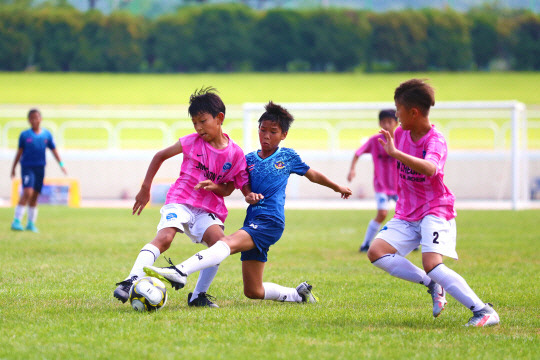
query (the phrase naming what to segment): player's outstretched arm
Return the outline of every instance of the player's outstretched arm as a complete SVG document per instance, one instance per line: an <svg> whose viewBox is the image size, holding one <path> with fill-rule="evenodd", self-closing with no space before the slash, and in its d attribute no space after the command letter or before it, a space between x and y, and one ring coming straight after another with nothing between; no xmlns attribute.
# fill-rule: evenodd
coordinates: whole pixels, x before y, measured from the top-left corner
<svg viewBox="0 0 540 360"><path fill-rule="evenodd" d="M341 193L341 198L348 199L352 195L352 191L347 187L341 186L335 183L323 174L313 169L309 169L305 175L310 181L330 188L336 192Z"/></svg>
<svg viewBox="0 0 540 360"><path fill-rule="evenodd" d="M355 167L357 162L359 158L359 156L355 154L352 160L349 172L347 178L348 182L351 182L354 178L356 176Z"/></svg>
<svg viewBox="0 0 540 360"><path fill-rule="evenodd" d="M67 170L66 170L62 161L56 148L51 150L61 169L65 176L66 174L67 176Z"/></svg>
<svg viewBox="0 0 540 360"><path fill-rule="evenodd" d="M182 153L182 146L180 141L171 146L157 152L154 156L149 166L144 180L141 186L140 192L136 195L132 213L133 214L141 215L140 214L150 199L150 192L152 181L155 176L161 165L165 160L181 153Z"/></svg>
<svg viewBox="0 0 540 360"><path fill-rule="evenodd" d="M384 135L385 139L378 139L379 143L382 145L387 154L393 157L413 170L421 174L428 176L432 176L436 174L437 170L437 166L433 162L412 156L401 151L396 148L394 141L393 134L381 128L380 133Z"/></svg>

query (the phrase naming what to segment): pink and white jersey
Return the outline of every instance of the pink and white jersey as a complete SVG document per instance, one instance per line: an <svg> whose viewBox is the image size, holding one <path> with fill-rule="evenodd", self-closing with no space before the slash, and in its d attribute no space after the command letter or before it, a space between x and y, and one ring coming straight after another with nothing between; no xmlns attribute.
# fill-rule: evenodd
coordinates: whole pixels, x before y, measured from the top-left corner
<svg viewBox="0 0 540 360"><path fill-rule="evenodd" d="M398 198L395 217L407 221L419 221L429 214L448 220L455 218L456 214L454 207L455 195L443 184L444 168L447 157L447 145L443 135L432 125L432 129L416 143L411 139L410 131L405 131L399 126L396 130L394 136L396 148L404 153L427 160L436 165L437 169L435 175L431 176L420 174L398 161Z"/></svg>
<svg viewBox="0 0 540 360"><path fill-rule="evenodd" d="M374 176L373 183L375 192L382 193L389 195L397 195L397 160L387 154L382 145L378 141L379 138L384 138L382 134L378 134L369 138L367 142L358 149L355 154L358 157L365 153L370 153L372 156L374 167Z"/></svg>
<svg viewBox="0 0 540 360"><path fill-rule="evenodd" d="M242 149L225 134L229 141L228 146L223 149L216 149L195 133L179 138L183 149L183 160L179 177L168 191L165 204L175 203L180 204L187 204L215 214L220 220L224 222L228 214L223 198L210 191L193 189L201 181L209 179L218 184L234 181L235 188L239 189L249 182L249 176L246 170L246 161Z"/></svg>

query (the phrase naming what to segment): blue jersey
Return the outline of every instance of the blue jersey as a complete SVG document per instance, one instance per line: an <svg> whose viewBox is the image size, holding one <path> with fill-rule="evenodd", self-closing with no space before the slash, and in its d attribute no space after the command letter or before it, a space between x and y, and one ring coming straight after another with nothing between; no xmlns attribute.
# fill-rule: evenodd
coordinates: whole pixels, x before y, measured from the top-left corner
<svg viewBox="0 0 540 360"><path fill-rule="evenodd" d="M31 128L22 132L21 133L19 139L19 148L23 149L22 155L20 160L21 166L45 166L46 162L45 150L48 148L52 150L56 148L51 133L45 129L41 129L40 133L36 134Z"/></svg>
<svg viewBox="0 0 540 360"><path fill-rule="evenodd" d="M294 150L289 148L278 148L275 153L267 158L263 159L259 156L257 150L246 155L247 168L249 175L252 192L261 194L265 197L255 205L250 205L247 210L246 220L261 215L278 219L283 222L285 221L284 209L285 201L285 192L289 177L292 173L303 175L309 170L309 166L305 164Z"/></svg>

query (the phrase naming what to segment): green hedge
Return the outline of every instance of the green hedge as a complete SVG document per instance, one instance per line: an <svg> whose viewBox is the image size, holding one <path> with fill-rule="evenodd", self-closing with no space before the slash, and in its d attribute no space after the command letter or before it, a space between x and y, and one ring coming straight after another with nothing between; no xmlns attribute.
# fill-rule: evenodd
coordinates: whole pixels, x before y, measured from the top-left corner
<svg viewBox="0 0 540 360"><path fill-rule="evenodd" d="M348 71L359 69L371 72L385 71L468 70L482 69L540 70L540 16L526 11L507 11L489 8L477 8L463 14L452 10L409 10L380 13L351 10L289 10L279 9L259 11L237 4L185 7L174 13L155 19L142 18L126 12L115 12L107 16L95 10L84 13L70 7L43 7L30 9L8 6L0 7L0 71L18 71L30 68L45 71L125 72L277 71Z"/></svg>

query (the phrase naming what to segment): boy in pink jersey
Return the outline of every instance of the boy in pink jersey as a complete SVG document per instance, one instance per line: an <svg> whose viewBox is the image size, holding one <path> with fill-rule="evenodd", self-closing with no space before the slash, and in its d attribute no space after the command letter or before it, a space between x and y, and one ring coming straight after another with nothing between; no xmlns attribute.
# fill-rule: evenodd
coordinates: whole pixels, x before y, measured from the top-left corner
<svg viewBox="0 0 540 360"><path fill-rule="evenodd" d="M379 140L388 154L397 159L398 173L398 197L395 216L382 228L368 251L368 259L376 266L396 277L426 286L433 299L433 316L437 317L446 306L445 290L457 300L473 312L473 316L468 320L467 326L484 326L497 325L500 319L492 306L481 301L463 278L443 263L443 255L457 259L454 195L443 183L444 167L447 156L447 146L444 137L430 122L428 117L430 108L435 104L433 88L422 80L413 79L403 83L395 90L394 97L400 126L393 135L384 129L380 131L385 137ZM424 271L417 267L404 257L420 244L422 245L422 259Z"/></svg>
<svg viewBox="0 0 540 360"><path fill-rule="evenodd" d="M378 134L371 137L355 152L347 178L349 182L353 180L356 175L355 168L357 161L362 154L370 153L373 159L374 171L374 177L373 182L377 207L377 212L376 217L369 222L365 235L364 240L359 249L360 252L367 252L371 242L379 230L382 223L387 217L390 200L397 201L397 179L396 160L387 154L383 147L377 139L384 138L383 134ZM379 111L379 124L381 128L391 133L393 133L398 124L394 109L388 109Z"/></svg>
<svg viewBox="0 0 540 360"><path fill-rule="evenodd" d="M213 88L206 88L195 92L190 98L189 111L196 133L181 137L177 143L160 151L153 157L140 190L135 199L133 214L139 215L149 200L152 180L164 161L183 152L183 159L179 176L177 180L168 191L165 204L161 209L161 219L157 228L157 234L153 240L142 248L129 275L124 281L117 283L118 287L114 290L114 297L125 303L128 299L130 289L135 280L145 276L142 267L152 265L160 255L169 248L177 232L185 233L193 242L211 246L224 235L224 222L228 213L223 197L224 193L201 190L195 190L195 186L202 181L209 180L219 184L232 183L235 188L249 191L248 177L244 152L222 130L225 113L225 106ZM204 306L217 307L206 293L218 269L217 265L201 271L194 292L188 296L188 305L193 306Z"/></svg>

